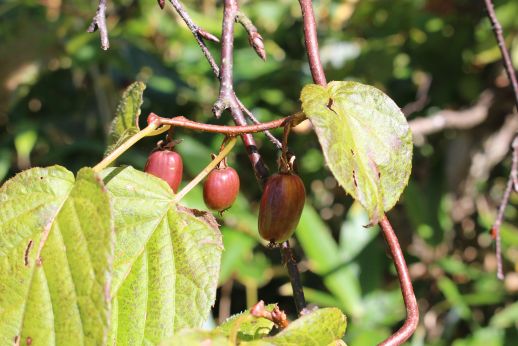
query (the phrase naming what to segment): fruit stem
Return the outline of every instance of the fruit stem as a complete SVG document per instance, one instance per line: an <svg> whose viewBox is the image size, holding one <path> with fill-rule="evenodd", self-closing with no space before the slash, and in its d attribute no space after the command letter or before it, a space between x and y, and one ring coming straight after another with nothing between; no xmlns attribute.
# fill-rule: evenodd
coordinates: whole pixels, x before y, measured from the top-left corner
<svg viewBox="0 0 518 346"><path fill-rule="evenodd" d="M209 174L222 160L227 156L234 146L236 142L236 137L231 137L227 144L211 162L186 186L174 197L173 202L177 203L189 192Z"/></svg>
<svg viewBox="0 0 518 346"><path fill-rule="evenodd" d="M118 147L95 166L93 167L93 171L98 173L108 166L113 162L121 155L141 139L148 136L153 136L158 135L166 131L170 128L170 125L167 125L159 127L159 122L151 122L148 126L131 137Z"/></svg>
<svg viewBox="0 0 518 346"><path fill-rule="evenodd" d="M298 268L297 263L294 257L288 241L286 241L281 244L280 248L283 260L287 268L292 288L295 305L298 313L301 315L306 307L306 303L303 289Z"/></svg>

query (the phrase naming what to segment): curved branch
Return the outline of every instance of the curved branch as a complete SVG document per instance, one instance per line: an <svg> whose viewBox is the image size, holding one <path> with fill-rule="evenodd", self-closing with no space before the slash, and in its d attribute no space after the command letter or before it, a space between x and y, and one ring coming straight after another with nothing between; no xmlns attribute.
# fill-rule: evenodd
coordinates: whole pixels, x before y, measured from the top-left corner
<svg viewBox="0 0 518 346"><path fill-rule="evenodd" d="M503 64L511 85L514 95L514 99L517 109L518 107L518 83L516 75L509 52L505 44L502 27L497 18L492 0L484 0L487 13L491 23L493 30L496 39L501 53ZM497 277L502 280L504 279L501 251L500 225L503 219L503 215L505 208L509 202L509 198L514 184L516 190L516 181L518 180L516 177L516 158L518 149L518 133L513 142L513 165L508 180L507 186L505 191L498 211L498 215L492 228L496 244L497 266Z"/></svg>
<svg viewBox="0 0 518 346"><path fill-rule="evenodd" d="M305 42L306 46L309 63L312 76L315 83L324 86L327 84L326 79L319 55L317 32L315 19L311 0L299 0L303 17Z"/></svg>
<svg viewBox="0 0 518 346"><path fill-rule="evenodd" d="M419 319L419 314L418 307L407 266L397 237L390 223L385 215L384 215L380 222L385 240L390 250L398 275L406 310L407 317L402 327L387 339L378 345L381 346L397 346L403 344L413 334L417 327Z"/></svg>
<svg viewBox="0 0 518 346"><path fill-rule="evenodd" d="M501 53L504 66L506 72L511 84L515 99L515 103L518 109L518 83L516 75L509 52L506 47L502 28L496 16L492 0L484 0L485 4L492 27Z"/></svg>
<svg viewBox="0 0 518 346"><path fill-rule="evenodd" d="M233 126L217 125L201 123L190 120L182 116L178 116L173 118L164 118L159 116L154 113L150 113L148 117L148 123L156 122L160 125L167 125L179 127L205 132L224 134L231 136L235 136L260 132L270 129L282 127L287 123L292 121L295 117L299 115L300 113L271 121L259 124L239 126Z"/></svg>

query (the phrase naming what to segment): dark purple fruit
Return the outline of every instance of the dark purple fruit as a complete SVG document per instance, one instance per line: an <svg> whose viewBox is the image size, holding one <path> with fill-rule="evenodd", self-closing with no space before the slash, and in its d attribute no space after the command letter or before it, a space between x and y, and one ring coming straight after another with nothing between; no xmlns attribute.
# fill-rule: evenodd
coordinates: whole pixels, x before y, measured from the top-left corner
<svg viewBox="0 0 518 346"><path fill-rule="evenodd" d="M293 234L301 216L305 201L305 189L302 181L298 175L291 173L279 173L271 176L266 183L261 200L259 212L258 225L259 232L262 238L268 241L279 243L286 241Z"/></svg>
<svg viewBox="0 0 518 346"><path fill-rule="evenodd" d="M144 170L148 173L160 178L167 182L174 192L178 192L177 191L182 179L183 169L183 162L181 156L176 152L167 149L165 150L159 150L152 152L149 156L146 164Z"/></svg>
<svg viewBox="0 0 518 346"><path fill-rule="evenodd" d="M209 173L203 187L203 195L205 203L208 208L221 212L231 207L238 195L240 186L240 181L237 173L232 167L225 167L221 168L216 168Z"/></svg>

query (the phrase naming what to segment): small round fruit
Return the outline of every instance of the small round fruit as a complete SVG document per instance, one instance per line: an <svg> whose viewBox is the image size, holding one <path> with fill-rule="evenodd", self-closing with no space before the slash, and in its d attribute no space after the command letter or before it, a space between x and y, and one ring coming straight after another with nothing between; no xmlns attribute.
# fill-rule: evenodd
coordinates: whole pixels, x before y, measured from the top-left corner
<svg viewBox="0 0 518 346"><path fill-rule="evenodd" d="M268 241L279 243L286 241L293 234L301 216L305 201L305 189L302 180L298 175L291 173L279 173L271 176L266 183L261 200L259 212L258 225L259 232L262 238Z"/></svg>
<svg viewBox="0 0 518 346"><path fill-rule="evenodd" d="M160 178L167 182L174 192L178 192L177 191L182 179L183 169L183 162L181 156L176 152L167 149L165 150L159 150L152 152L149 156L146 164L144 170L148 173Z"/></svg>
<svg viewBox="0 0 518 346"><path fill-rule="evenodd" d="M237 197L239 192L240 182L238 174L232 167L226 167L222 168L216 168L209 173L203 187L203 195L205 203L208 208L221 212L231 207Z"/></svg>

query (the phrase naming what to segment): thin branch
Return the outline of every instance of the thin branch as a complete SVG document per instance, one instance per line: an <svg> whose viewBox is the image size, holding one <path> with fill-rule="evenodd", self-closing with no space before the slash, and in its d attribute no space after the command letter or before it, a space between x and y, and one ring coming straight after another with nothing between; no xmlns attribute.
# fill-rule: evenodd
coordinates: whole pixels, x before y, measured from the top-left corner
<svg viewBox="0 0 518 346"><path fill-rule="evenodd" d="M411 102L404 106L401 110L403 114L407 117L411 114L420 111L425 107L429 100L429 92L432 82L432 78L429 74L425 74L424 81L418 85L418 89L416 95L416 99L412 102Z"/></svg>
<svg viewBox="0 0 518 346"><path fill-rule="evenodd" d="M109 43L108 32L106 24L106 0L99 0L99 4L95 15L93 18L91 23L86 32L92 33L98 30L100 34L101 40L101 48L106 51L109 47Z"/></svg>
<svg viewBox="0 0 518 346"><path fill-rule="evenodd" d="M225 109L230 109L233 118L235 123L240 126L244 126L247 124L246 120L233 89L233 61L234 27L236 15L239 10L237 0L224 0L224 13L222 29L222 51L221 56L220 87L220 93L218 98L213 107L213 111L216 117L219 117ZM269 173L257 149L257 146L252 135L248 133L241 136L244 143L256 177L262 186L265 183Z"/></svg>
<svg viewBox="0 0 518 346"><path fill-rule="evenodd" d="M494 95L491 91L487 90L481 94L479 99L476 104L469 108L462 110L443 110L431 115L410 120L409 123L414 139L416 145L424 144L424 136L431 134L447 129L466 129L474 127L486 120L489 112L489 109L494 99Z"/></svg>
<svg viewBox="0 0 518 346"><path fill-rule="evenodd" d="M503 220L504 211L509 201L510 195L513 189L513 185L516 188L517 175L516 170L518 139L518 134L513 141L513 163L504 195L500 204L497 218L492 228L495 237L496 243L497 269L497 277L502 280L504 279L501 251L501 247L500 226ZM513 91L515 104L518 110L518 83L516 75L509 52L505 44L502 27L497 18L492 0L484 0L487 13L493 29L494 34L502 56L502 61Z"/></svg>
<svg viewBox="0 0 518 346"><path fill-rule="evenodd" d="M418 307L407 266L397 237L391 225L385 215L380 222L384 237L389 248L397 271L407 314L405 322L401 328L387 339L378 345L381 346L395 346L403 344L405 341L409 339L416 329L419 321L419 314Z"/></svg>
<svg viewBox="0 0 518 346"><path fill-rule="evenodd" d="M280 248L283 260L287 268L293 292L293 296L296 308L299 314L303 312L306 307L306 303L298 269L297 263L292 253L289 243L289 241L286 241L281 244Z"/></svg>
<svg viewBox="0 0 518 346"><path fill-rule="evenodd" d="M194 23L182 4L179 0L169 0L182 19L191 31L213 71L217 78L220 78L220 70L215 60L200 36L202 30ZM253 138L251 135L245 135L243 138L246 148L255 171L261 182L263 182L267 174L266 168L257 151L257 147ZM240 109L246 113L254 123L259 124L259 122L247 108L240 101L232 89L232 95L230 95L230 99L235 99L239 105ZM236 111L237 107L231 110L236 124L242 126L246 125L246 121L245 118L240 110ZM279 148L278 143L280 143L269 131L265 131L265 135ZM232 31L231 42L233 46L233 32ZM237 2L235 6L237 9ZM228 45L226 42L224 45Z"/></svg>
<svg viewBox="0 0 518 346"><path fill-rule="evenodd" d="M282 127L293 120L296 117L300 115L300 113L268 122L253 125L235 126L216 125L196 122L181 116L170 118L161 117L151 112L148 118L148 123L155 122L155 121L160 125L167 125L185 128L204 132L217 133L231 136L235 136L261 132L270 129Z"/></svg>
<svg viewBox="0 0 518 346"><path fill-rule="evenodd" d="M169 0L172 5L176 11L188 27L192 33L196 41L200 47L204 55L212 69L215 75L219 78L219 68L213 57L202 38L207 38L207 35L204 35L206 32L199 27L194 23L182 4L179 0ZM210 35L214 38L216 36ZM211 40L214 41L214 39Z"/></svg>
<svg viewBox="0 0 518 346"><path fill-rule="evenodd" d="M239 105L243 111L254 124L261 124L261 123L253 114L253 113L244 106L238 98L237 100L239 104ZM282 144L276 137L272 135L270 131L266 130L265 129L264 133L269 140L279 149L283 148L282 147Z"/></svg>
<svg viewBox="0 0 518 346"><path fill-rule="evenodd" d="M248 34L249 38L249 43L254 50L260 58L264 61L266 60L266 53L262 37L259 33L257 29L250 19L242 12L238 11L236 14L236 21L240 23L246 30Z"/></svg>
<svg viewBox="0 0 518 346"><path fill-rule="evenodd" d="M322 64L321 64L319 52L316 25L312 4L312 0L299 0L303 17L305 42L306 46L309 63L312 76L315 83L323 86L327 84Z"/></svg>
<svg viewBox="0 0 518 346"><path fill-rule="evenodd" d="M518 83L516 75L509 52L506 47L505 42L503 35L503 31L501 25L497 19L492 0L484 0L487 11L488 16L490 20L494 33L496 39L501 53L504 66L506 72L511 84L514 95L516 107L518 108Z"/></svg>
<svg viewBox="0 0 518 346"><path fill-rule="evenodd" d="M518 175L518 137L515 137L512 144L512 161L510 174L507 183L498 211L497 216L493 225L491 229L491 234L495 239L496 245L497 267L497 277L501 280L505 279L504 278L503 266L502 262L501 239L501 234L500 229L504 218L504 214L506 206L508 205L511 193L515 189L516 191L516 183Z"/></svg>

